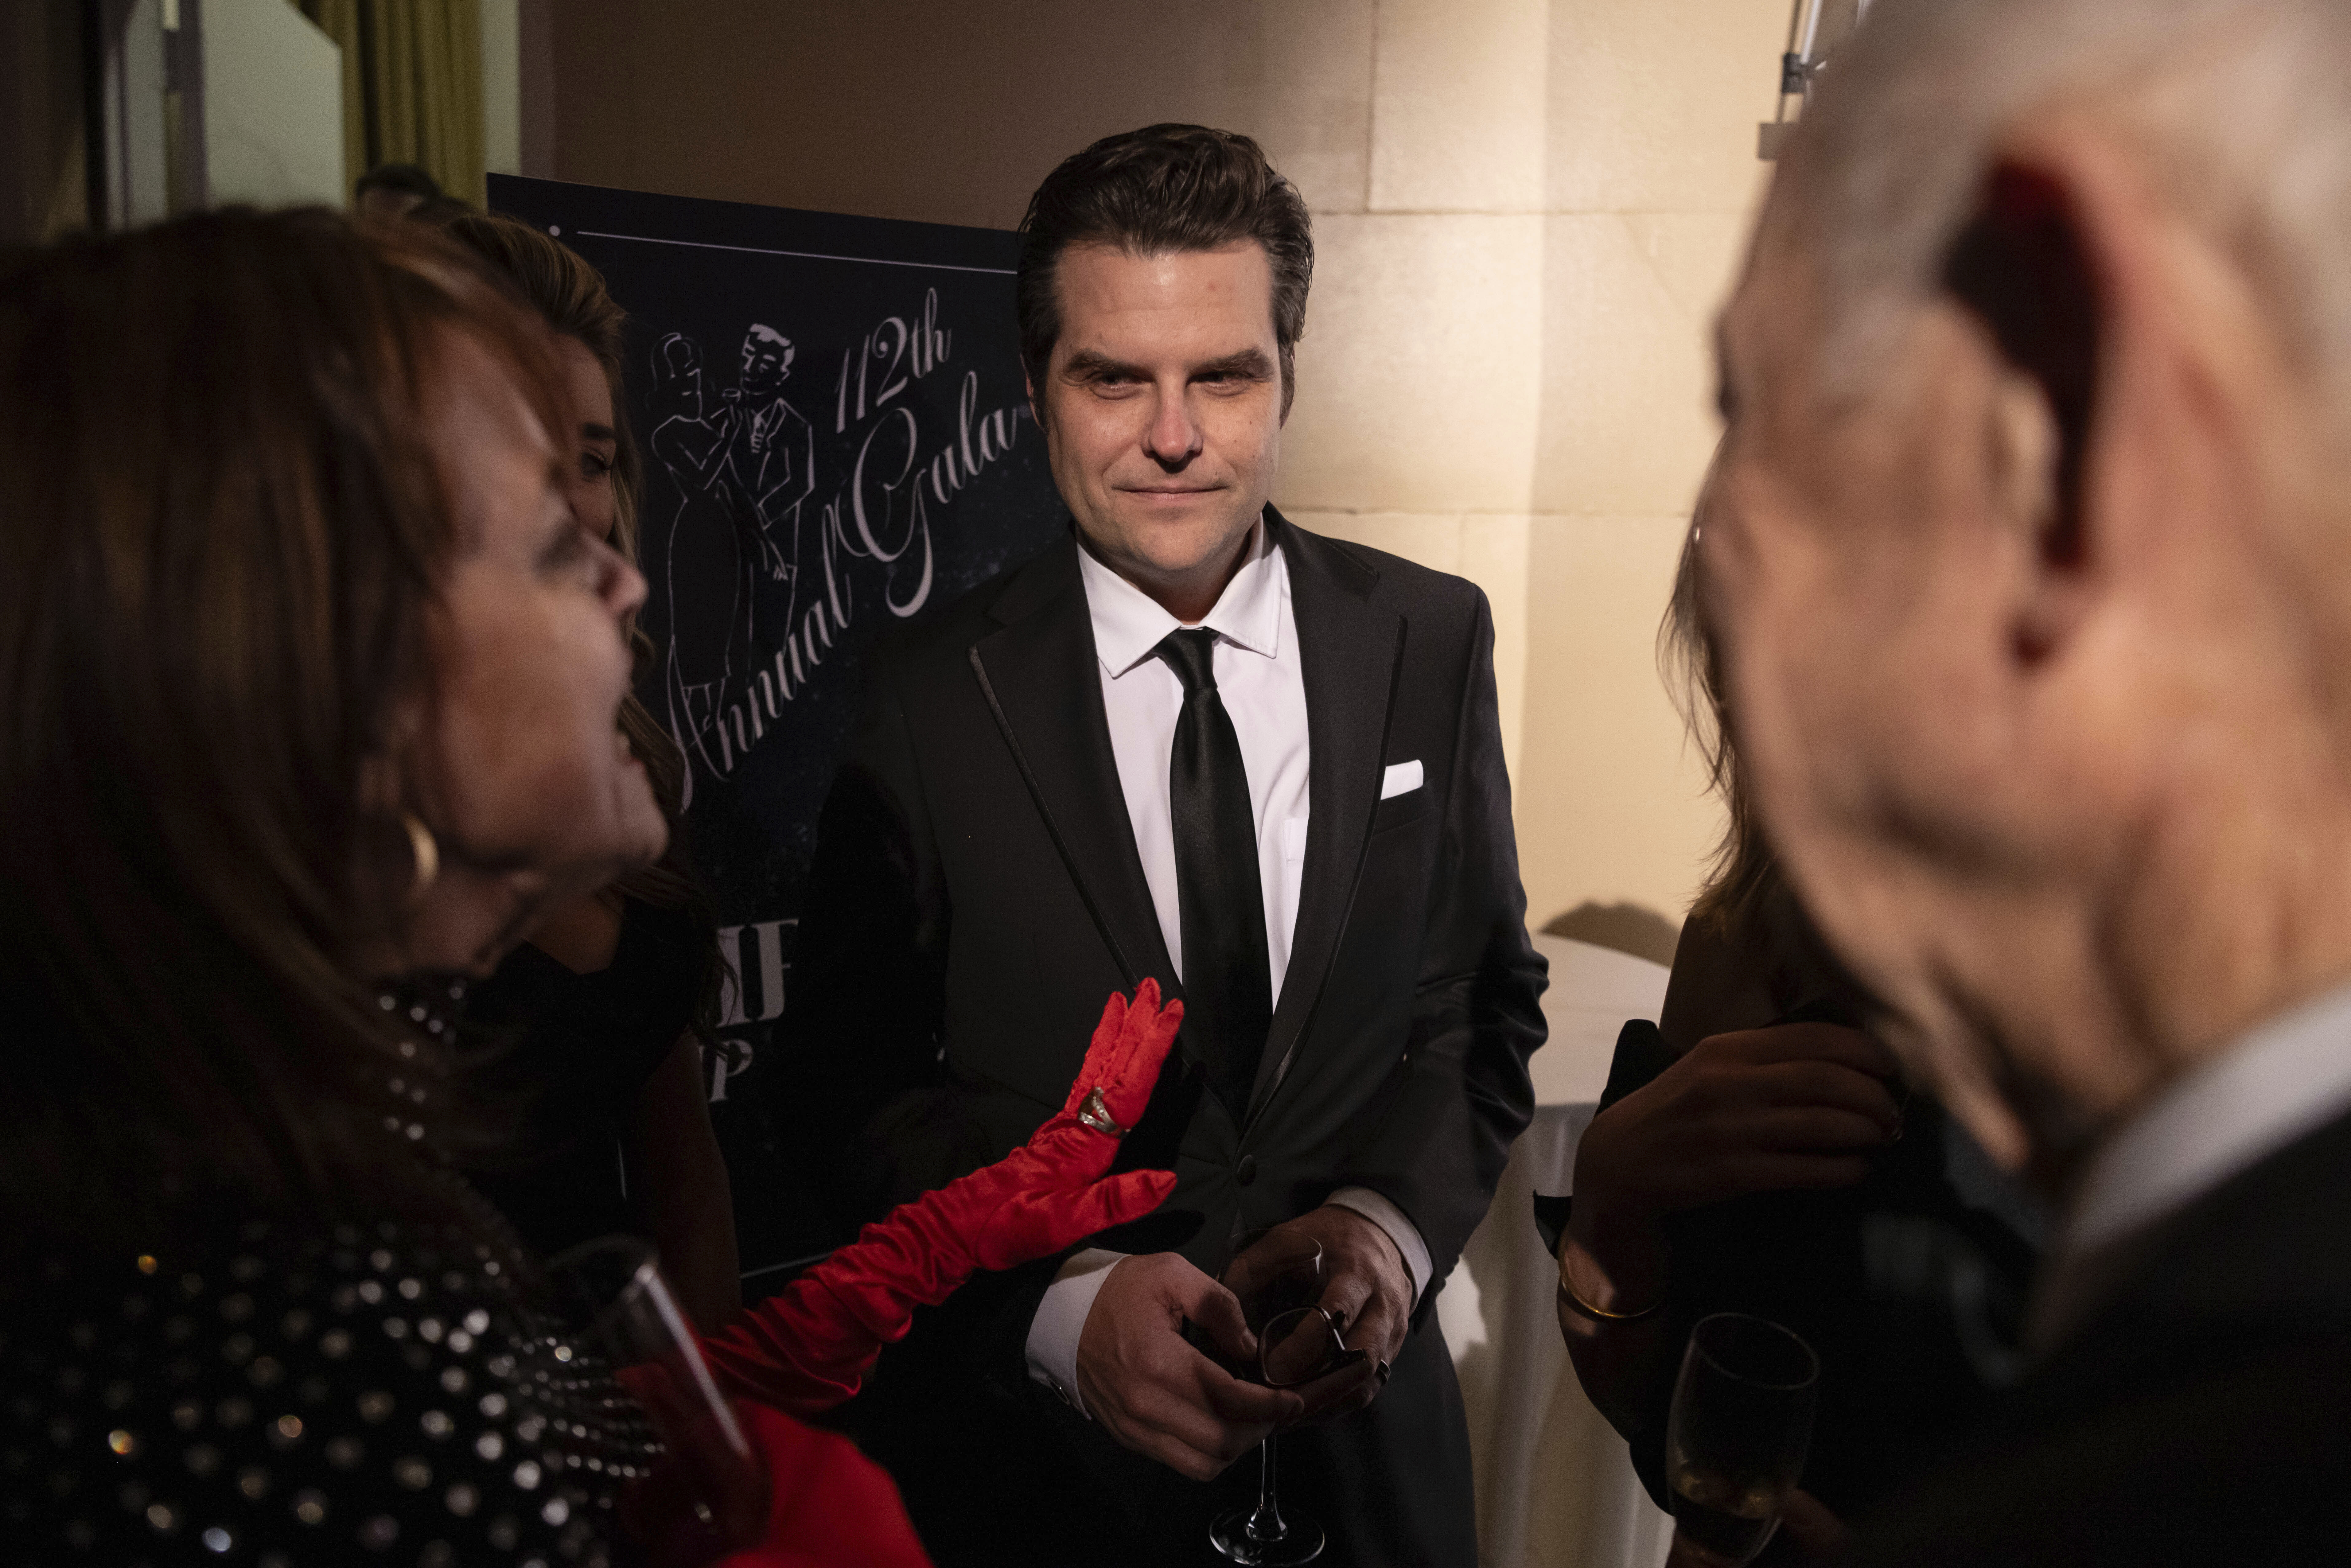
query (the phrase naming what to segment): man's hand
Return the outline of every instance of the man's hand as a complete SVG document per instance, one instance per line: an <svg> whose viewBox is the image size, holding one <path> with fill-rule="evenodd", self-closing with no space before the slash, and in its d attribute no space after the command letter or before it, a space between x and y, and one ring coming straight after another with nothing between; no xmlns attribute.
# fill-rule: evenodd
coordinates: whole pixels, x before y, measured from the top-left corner
<svg viewBox="0 0 2351 1568"><path fill-rule="evenodd" d="M1853 1544L1853 1532L1841 1519L1806 1491L1794 1490L1783 1500L1781 1527L1774 1542L1782 1548L1782 1557L1792 1563L1831 1563L1844 1556Z"/></svg>
<svg viewBox="0 0 2351 1568"><path fill-rule="evenodd" d="M1897 1069L1885 1048L1860 1031L1825 1024L1797 1024L1707 1037L1652 1082L1595 1117L1578 1147L1565 1265L1583 1300L1605 1310L1638 1310L1653 1301L1665 1269L1659 1220L1682 1210L1760 1192L1848 1186L1866 1174L1869 1157L1899 1132L1901 1114L1887 1082Z"/></svg>
<svg viewBox="0 0 2351 1568"><path fill-rule="evenodd" d="M1193 1347L1180 1333L1186 1318L1207 1331L1221 1352L1238 1362L1254 1358L1258 1347L1234 1295L1176 1253L1131 1257L1112 1267L1081 1330L1076 1364L1079 1390L1088 1410L1116 1441L1196 1480L1208 1481L1258 1444L1274 1427L1295 1419L1305 1407L1298 1394L1241 1383Z"/></svg>
<svg viewBox="0 0 2351 1568"><path fill-rule="evenodd" d="M1332 1419L1369 1406L1385 1385L1389 1368L1403 1345L1415 1301L1409 1272L1394 1239L1375 1223L1353 1208L1327 1204L1276 1229L1309 1235L1322 1244L1325 1282L1320 1303L1338 1326L1346 1347L1365 1352L1365 1360L1300 1387L1306 1420Z"/></svg>

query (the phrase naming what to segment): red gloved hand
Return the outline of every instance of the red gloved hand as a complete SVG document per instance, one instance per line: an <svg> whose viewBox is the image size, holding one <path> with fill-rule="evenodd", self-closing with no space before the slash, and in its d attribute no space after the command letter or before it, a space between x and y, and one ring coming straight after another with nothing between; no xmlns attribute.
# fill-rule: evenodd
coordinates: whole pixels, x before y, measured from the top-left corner
<svg viewBox="0 0 2351 1568"><path fill-rule="evenodd" d="M1000 1270L1051 1255L1104 1229L1139 1218L1157 1207L1176 1184L1172 1172L1142 1169L1104 1179L1123 1132L1141 1119L1181 1022L1181 1002L1161 1008L1155 981L1144 980L1131 1006L1122 995L1111 997L1062 1111L1008 1157L899 1207L820 1266L702 1343L719 1377L749 1398L799 1414L822 1410L852 1396L883 1345L904 1336L915 1307L940 1303L977 1270ZM1088 1124L1081 1115L1113 1124L1114 1134Z"/></svg>
<svg viewBox="0 0 2351 1568"><path fill-rule="evenodd" d="M772 1500L767 1531L759 1545L726 1555L714 1568L932 1568L890 1477L843 1437L809 1427L763 1406L744 1401L737 1406L746 1433L770 1477Z"/></svg>

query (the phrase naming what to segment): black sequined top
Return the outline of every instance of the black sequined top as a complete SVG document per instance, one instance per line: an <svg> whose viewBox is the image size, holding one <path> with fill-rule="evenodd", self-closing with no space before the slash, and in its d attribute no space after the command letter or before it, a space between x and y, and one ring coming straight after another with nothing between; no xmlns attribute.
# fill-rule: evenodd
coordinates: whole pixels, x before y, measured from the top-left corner
<svg viewBox="0 0 2351 1568"><path fill-rule="evenodd" d="M663 1453L640 1410L602 1364L531 1300L530 1264L505 1222L431 1152L409 1083L392 1084L402 1113L387 1117L386 1159L411 1162L433 1218L345 1222L214 1215L190 1223L212 1239L157 1244L151 1254L55 1257L4 1282L0 1322L0 1558L6 1564L250 1564L256 1568L376 1563L433 1568L485 1563L541 1568L613 1562L615 1499Z"/></svg>

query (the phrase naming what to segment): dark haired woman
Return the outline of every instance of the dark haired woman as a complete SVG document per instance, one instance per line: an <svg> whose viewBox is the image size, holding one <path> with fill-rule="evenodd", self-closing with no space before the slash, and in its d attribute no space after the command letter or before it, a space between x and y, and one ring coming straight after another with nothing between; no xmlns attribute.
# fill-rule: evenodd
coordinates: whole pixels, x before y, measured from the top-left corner
<svg viewBox="0 0 2351 1568"><path fill-rule="evenodd" d="M1833 1547L1842 1518L1867 1509L1977 1411L2013 1372L2025 1291L2041 1239L2038 1215L1933 1100L1905 1089L1890 1053L1866 1032L1874 1005L1815 936L1750 811L1698 601L1694 527L1665 632L1731 823L1715 871L1685 923L1659 1023L1625 1026L1600 1111L1579 1145L1565 1231L1552 1238L1560 1264L1558 1317L1585 1394L1629 1442L1636 1469L1660 1507L1669 1502L1664 1437L1675 1377L1691 1324L1713 1311L1743 1311L1792 1326L1820 1352L1823 1366L1811 1461L1774 1554Z"/></svg>
<svg viewBox="0 0 2351 1568"><path fill-rule="evenodd" d="M633 693L622 701L619 726L645 770L672 834L662 862L544 912L491 977L472 991L466 1012L507 1041L475 1070L473 1089L486 1103L516 1108L520 1134L470 1174L536 1249L548 1255L609 1232L632 1231L652 1241L685 1308L703 1330L715 1329L740 1307L739 1266L727 1175L709 1122L701 1053L715 1024L721 964L709 904L684 868L681 824L684 759ZM535 228L501 216L467 213L440 227L490 264L547 319L573 412L576 457L567 461L563 487L580 521L633 565L637 558L640 465L620 401L625 315L585 258ZM653 653L632 613L624 623L641 672Z"/></svg>
<svg viewBox="0 0 2351 1568"><path fill-rule="evenodd" d="M598 1563L612 1558L617 1503L667 1456L635 1404L546 1308L534 1259L449 1158L486 1136L442 1092L462 976L484 974L542 913L655 860L665 840L661 810L615 723L631 665L621 629L643 580L571 513L551 433L570 423L545 332L447 242L413 227L365 235L331 214L225 212L0 261L0 1556L16 1563ZM1159 1201L1165 1172L1102 1178L1176 1027L1149 996L1109 1009L1064 1112L1009 1159L931 1195L713 1346L739 1385L836 1397L912 1304L940 1298L972 1270L1044 1254ZM890 1483L843 1442L755 1405L744 1414L778 1482L766 1542L742 1563L922 1563Z"/></svg>

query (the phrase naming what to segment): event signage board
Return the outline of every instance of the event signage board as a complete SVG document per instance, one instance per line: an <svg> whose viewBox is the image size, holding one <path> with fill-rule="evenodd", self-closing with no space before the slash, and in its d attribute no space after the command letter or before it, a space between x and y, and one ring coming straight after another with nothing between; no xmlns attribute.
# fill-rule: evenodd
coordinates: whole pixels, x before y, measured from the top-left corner
<svg viewBox="0 0 2351 1568"><path fill-rule="evenodd" d="M597 267L631 318L625 380L626 413L644 464L641 560L650 589L642 622L655 648L639 693L687 756L689 844L718 905L724 946L740 979L726 988L722 1049L706 1061L713 1118L734 1179L747 1281L789 1265L822 1239L778 1151L758 1077L789 991L791 953L820 806L862 698L861 663L881 640L1048 546L1067 526L1023 391L1012 305L1016 239L1010 233L753 206L491 175L489 205L559 238Z"/></svg>

